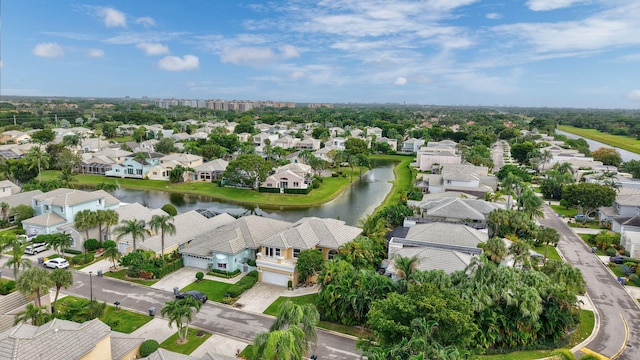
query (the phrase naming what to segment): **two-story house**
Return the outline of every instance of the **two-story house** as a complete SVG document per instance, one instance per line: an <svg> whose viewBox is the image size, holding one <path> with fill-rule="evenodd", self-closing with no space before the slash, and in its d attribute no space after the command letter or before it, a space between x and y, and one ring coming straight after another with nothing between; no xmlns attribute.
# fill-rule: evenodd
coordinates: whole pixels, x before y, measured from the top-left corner
<svg viewBox="0 0 640 360"><path fill-rule="evenodd" d="M203 164L203 158L197 155L182 153L174 153L161 157L158 164L152 167L147 174L148 178L152 180L161 180L168 181L170 178L170 172L179 165L187 169L194 169ZM184 177L185 180L189 179L191 175L185 172Z"/></svg>
<svg viewBox="0 0 640 360"><path fill-rule="evenodd" d="M422 139L411 138L403 142L401 146L400 152L405 153L416 153L425 143L426 142Z"/></svg>
<svg viewBox="0 0 640 360"><path fill-rule="evenodd" d="M105 172L105 176L112 176L124 178L131 178L144 179L147 175L152 167L157 165L163 154L153 153L139 153L145 156L137 156L134 154L127 156L122 163L118 164L112 165L111 169Z"/></svg>

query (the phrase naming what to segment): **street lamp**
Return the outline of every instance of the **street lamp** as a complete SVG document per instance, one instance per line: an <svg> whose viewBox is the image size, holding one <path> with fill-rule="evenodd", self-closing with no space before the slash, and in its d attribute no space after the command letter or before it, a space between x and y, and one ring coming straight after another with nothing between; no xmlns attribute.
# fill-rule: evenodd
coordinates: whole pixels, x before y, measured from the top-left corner
<svg viewBox="0 0 640 360"><path fill-rule="evenodd" d="M93 301L93 297L92 280L92 271L89 271L90 281L90 301Z"/></svg>

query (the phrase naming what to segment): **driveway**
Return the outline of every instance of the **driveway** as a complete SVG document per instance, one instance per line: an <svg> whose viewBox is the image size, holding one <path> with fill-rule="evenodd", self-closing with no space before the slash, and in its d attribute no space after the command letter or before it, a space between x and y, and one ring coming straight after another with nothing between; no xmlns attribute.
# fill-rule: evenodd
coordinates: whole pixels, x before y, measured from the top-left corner
<svg viewBox="0 0 640 360"><path fill-rule="evenodd" d="M595 308L599 325L594 336L583 349L577 349L584 353L595 352L606 357L627 360L636 360L640 351L640 308L636 300L619 284L599 257L592 253L590 249L573 230L566 225L553 211L546 203L544 207L545 219L540 220L541 225L554 228L561 234L561 240L558 244L558 248L568 262L582 271L587 285L587 292L591 299Z"/></svg>

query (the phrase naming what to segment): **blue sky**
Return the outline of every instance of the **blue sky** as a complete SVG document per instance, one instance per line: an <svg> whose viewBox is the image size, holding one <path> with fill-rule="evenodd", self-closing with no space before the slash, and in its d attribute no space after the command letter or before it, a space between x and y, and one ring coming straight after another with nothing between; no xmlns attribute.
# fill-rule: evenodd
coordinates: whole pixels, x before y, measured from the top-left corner
<svg viewBox="0 0 640 360"><path fill-rule="evenodd" d="M181 98L266 100L306 102L360 102L458 105L640 108L640 1L634 0L402 0L293 0L289 1L153 0L74 1L58 0L2 1L1 76L2 95Z"/></svg>

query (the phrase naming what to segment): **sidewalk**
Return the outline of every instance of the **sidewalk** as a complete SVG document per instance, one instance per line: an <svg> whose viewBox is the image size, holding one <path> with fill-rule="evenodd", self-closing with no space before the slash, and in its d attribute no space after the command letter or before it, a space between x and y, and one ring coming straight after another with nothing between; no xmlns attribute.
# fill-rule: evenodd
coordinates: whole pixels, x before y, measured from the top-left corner
<svg viewBox="0 0 640 360"><path fill-rule="evenodd" d="M150 287L172 292L174 287L181 289L197 280L196 279L196 273L201 272L206 273L203 270L191 267L184 267L174 272L169 274L161 279ZM204 279L234 284L247 274L242 274L228 279L220 277L208 275L205 274Z"/></svg>

